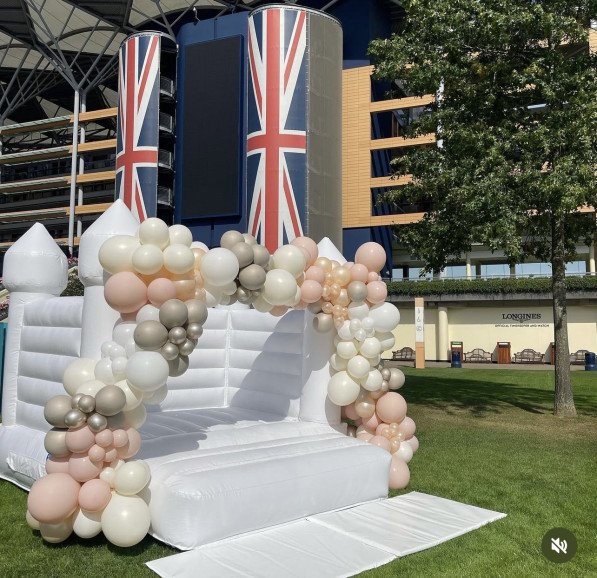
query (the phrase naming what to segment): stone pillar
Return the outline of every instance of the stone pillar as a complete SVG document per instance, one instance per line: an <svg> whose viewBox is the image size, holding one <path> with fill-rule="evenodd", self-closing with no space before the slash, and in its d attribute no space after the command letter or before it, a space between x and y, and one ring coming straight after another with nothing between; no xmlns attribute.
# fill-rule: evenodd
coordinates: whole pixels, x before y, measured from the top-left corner
<svg viewBox="0 0 597 578"><path fill-rule="evenodd" d="M473 278L472 269L472 265L471 261L470 256L468 253L466 256L466 276L469 281Z"/></svg>
<svg viewBox="0 0 597 578"><path fill-rule="evenodd" d="M593 240L589 247L588 271L591 275L595 275L596 271L596 267L595 246L595 240Z"/></svg>
<svg viewBox="0 0 597 578"><path fill-rule="evenodd" d="M444 361L449 360L448 347L449 349L449 330L448 309L444 306L438 306L438 360Z"/></svg>
<svg viewBox="0 0 597 578"><path fill-rule="evenodd" d="M418 296L415 300L415 368L425 368L425 339L424 328L425 324L424 315L424 298Z"/></svg>

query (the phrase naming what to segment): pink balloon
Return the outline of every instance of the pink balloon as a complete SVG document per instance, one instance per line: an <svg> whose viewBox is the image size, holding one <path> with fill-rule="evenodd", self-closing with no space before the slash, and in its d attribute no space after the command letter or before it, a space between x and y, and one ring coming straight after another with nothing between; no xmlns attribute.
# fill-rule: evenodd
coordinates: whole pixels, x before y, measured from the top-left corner
<svg viewBox="0 0 597 578"><path fill-rule="evenodd" d="M132 457L137 454L141 446L141 436L138 431L134 428L127 428L126 432L128 437L128 442L126 446L126 453L123 459L128 459Z"/></svg>
<svg viewBox="0 0 597 578"><path fill-rule="evenodd" d="M313 265L308 268L305 274L305 280L311 280L316 281L322 285L325 283L326 277L326 272L320 267Z"/></svg>
<svg viewBox="0 0 597 578"><path fill-rule="evenodd" d="M274 307L270 310L270 314L276 317L280 317L285 314L288 310L289 309L287 306L281 305L280 306L276 306Z"/></svg>
<svg viewBox="0 0 597 578"><path fill-rule="evenodd" d="M375 410L380 420L386 423L400 423L405 418L407 410L407 405L403 397L399 394L395 392L388 392L382 396L377 400Z"/></svg>
<svg viewBox="0 0 597 578"><path fill-rule="evenodd" d="M312 280L305 280L301 287L301 296L303 301L307 303L313 303L319 300L322 296L323 288L321 284L316 281Z"/></svg>
<svg viewBox="0 0 597 578"><path fill-rule="evenodd" d="M93 479L84 483L81 487L78 499L80 507L84 510L92 512L98 512L104 509L111 499L111 489L108 483L100 479Z"/></svg>
<svg viewBox="0 0 597 578"><path fill-rule="evenodd" d="M376 435L374 436L368 440L369 442L370 443L388 451L389 453L390 449L390 443L388 439L380 435Z"/></svg>
<svg viewBox="0 0 597 578"><path fill-rule="evenodd" d="M376 282L379 280L379 276L374 272L369 272L367 280L368 283Z"/></svg>
<svg viewBox="0 0 597 578"><path fill-rule="evenodd" d="M293 309L299 310L303 310L306 309L308 304L304 301L301 299L298 304L293 307Z"/></svg>
<svg viewBox="0 0 597 578"><path fill-rule="evenodd" d="M68 474L68 468L69 460L70 456L62 457L56 457L50 456L46 461L45 467L47 474L58 473L63 473Z"/></svg>
<svg viewBox="0 0 597 578"><path fill-rule="evenodd" d="M115 448L124 447L128 442L128 437L127 432L123 429L118 429L113 431L113 444Z"/></svg>
<svg viewBox="0 0 597 578"><path fill-rule="evenodd" d="M413 435L410 439L407 440L407 442L411 447L414 453L418 450L419 446L419 441L417 437Z"/></svg>
<svg viewBox="0 0 597 578"><path fill-rule="evenodd" d="M368 278L369 271L367 267L361 264L355 264L350 268L351 278L352 281L359 281L365 283L367 282Z"/></svg>
<svg viewBox="0 0 597 578"><path fill-rule="evenodd" d="M407 464L401 459L394 454L391 461L389 477L389 489L403 489L407 487L410 479L410 472Z"/></svg>
<svg viewBox="0 0 597 578"><path fill-rule="evenodd" d="M385 431L389 429L389 425L385 423L381 423L376 427L375 434L379 436L383 436Z"/></svg>
<svg viewBox="0 0 597 578"><path fill-rule="evenodd" d="M152 281L147 288L147 297L151 304L159 308L165 301L176 298L176 287L172 280L165 278L159 278Z"/></svg>
<svg viewBox="0 0 597 578"><path fill-rule="evenodd" d="M379 272L383 268L386 263L386 253L384 249L380 244L373 242L366 242L357 249L355 256L355 263L364 265L371 271Z"/></svg>
<svg viewBox="0 0 597 578"><path fill-rule="evenodd" d="M374 413L370 418L364 419L363 420L363 425L367 428L371 430L376 431L380 423L378 416Z"/></svg>
<svg viewBox="0 0 597 578"><path fill-rule="evenodd" d="M367 299L370 303L375 304L381 303L386 300L387 294L387 286L384 282L380 281L375 281L367 284Z"/></svg>
<svg viewBox="0 0 597 578"><path fill-rule="evenodd" d="M344 267L350 269L354 266L354 262L350 261L349 261L345 263L344 262Z"/></svg>
<svg viewBox="0 0 597 578"><path fill-rule="evenodd" d="M95 434L91 431L87 425L85 425L78 428L67 431L65 435L65 444L70 451L74 453L82 453L87 451L95 442Z"/></svg>
<svg viewBox="0 0 597 578"><path fill-rule="evenodd" d="M69 461L69 473L72 478L79 482L86 482L98 476L102 468L102 462L93 462L87 454L81 454L73 454Z"/></svg>
<svg viewBox="0 0 597 578"><path fill-rule="evenodd" d="M113 441L113 433L111 429L105 429L95 435L95 443L101 447L106 448L112 445Z"/></svg>
<svg viewBox="0 0 597 578"><path fill-rule="evenodd" d="M104 288L104 293L107 303L114 309L122 313L131 313L138 310L147 303L147 288L144 282L138 276L131 272L126 271L113 274L106 282Z"/></svg>
<svg viewBox="0 0 597 578"><path fill-rule="evenodd" d="M70 475L64 473L52 473L34 482L28 497L27 504L28 509L33 518L41 523L54 524L61 522L71 515L77 509L80 486Z"/></svg>
<svg viewBox="0 0 597 578"><path fill-rule="evenodd" d="M361 431L356 434L356 438L366 442L370 441L374 436L370 433L364 430Z"/></svg>
<svg viewBox="0 0 597 578"><path fill-rule="evenodd" d="M405 417L403 421L398 425L398 431L402 433L402 439L409 440L414 434L416 430L416 425L414 421L409 417Z"/></svg>
<svg viewBox="0 0 597 578"><path fill-rule="evenodd" d="M106 453L105 449L95 443L88 451L88 455L91 460L95 462L100 462L104 461Z"/></svg>
<svg viewBox="0 0 597 578"><path fill-rule="evenodd" d="M119 456L116 448L110 446L109 448L106 448L106 453L104 459L104 461L110 463L114 461L115 460L119 459Z"/></svg>
<svg viewBox="0 0 597 578"><path fill-rule="evenodd" d="M305 249L308 255L308 260L307 265L310 266L313 264L318 257L318 249L317 245L314 240L308 237L302 236L303 237L298 237L291 241L291 244Z"/></svg>
<svg viewBox="0 0 597 578"><path fill-rule="evenodd" d="M342 409L346 417L346 418L350 419L354 421L355 421L361 418L360 417L356 412L354 402L346 406L343 406Z"/></svg>

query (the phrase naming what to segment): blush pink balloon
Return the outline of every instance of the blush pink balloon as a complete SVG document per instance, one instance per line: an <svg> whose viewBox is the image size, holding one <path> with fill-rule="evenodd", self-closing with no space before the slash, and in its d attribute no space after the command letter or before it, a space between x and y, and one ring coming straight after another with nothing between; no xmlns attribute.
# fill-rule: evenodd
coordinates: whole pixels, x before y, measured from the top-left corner
<svg viewBox="0 0 597 578"><path fill-rule="evenodd" d="M356 434L357 439L367 442L371 440L374 436L370 433L364 430L361 431Z"/></svg>
<svg viewBox="0 0 597 578"><path fill-rule="evenodd" d="M123 459L129 459L137 454L141 446L141 436L138 431L134 428L127 428L126 431L128 438L128 442L123 449L126 449L125 454ZM116 451L120 454L119 450Z"/></svg>
<svg viewBox="0 0 597 578"><path fill-rule="evenodd" d="M78 498L79 506L84 510L92 512L98 512L104 509L108 504L111 498L111 489L108 483L100 479L93 479L86 482L81 486Z"/></svg>
<svg viewBox="0 0 597 578"><path fill-rule="evenodd" d="M380 424L376 427L375 433L379 436L383 436L385 431L389 429L389 425L385 423L378 423Z"/></svg>
<svg viewBox="0 0 597 578"><path fill-rule="evenodd" d="M413 435L407 442L411 447L414 453L418 450L419 446L419 441L417 437Z"/></svg>
<svg viewBox="0 0 597 578"><path fill-rule="evenodd" d="M110 447L106 448L106 453L104 458L104 462L110 463L114 461L119 459L119 456L116 448L110 446Z"/></svg>
<svg viewBox="0 0 597 578"><path fill-rule="evenodd" d="M354 262L350 261L349 261L345 263L344 262L344 267L350 269L354 266Z"/></svg>
<svg viewBox="0 0 597 578"><path fill-rule="evenodd" d="M375 281L367 284L367 300L374 305L380 303L384 302L387 296L387 285L383 282L379 281Z"/></svg>
<svg viewBox="0 0 597 578"><path fill-rule="evenodd" d="M54 457L50 456L46 461L45 467L47 474L58 473L63 473L68 474L68 467L70 455L65 457Z"/></svg>
<svg viewBox="0 0 597 578"><path fill-rule="evenodd" d="M405 461L393 454L391 462L389 476L389 489L403 489L407 487L410 480L410 471Z"/></svg>
<svg viewBox="0 0 597 578"><path fill-rule="evenodd" d="M82 453L87 451L95 442L95 434L91 431L87 425L85 425L78 428L67 431L65 435L65 444L70 451L74 453Z"/></svg>
<svg viewBox="0 0 597 578"><path fill-rule="evenodd" d="M96 462L100 462L104 461L106 452L104 448L96 444L94 444L88 451L88 455L92 461Z"/></svg>
<svg viewBox="0 0 597 578"><path fill-rule="evenodd" d="M128 442L128 437L126 431L123 429L118 429L113 431L113 444L115 448L124 447Z"/></svg>
<svg viewBox="0 0 597 578"><path fill-rule="evenodd" d="M288 310L289 309L287 306L281 305L280 306L276 306L274 307L270 310L270 314L276 317L280 317L285 314Z"/></svg>
<svg viewBox="0 0 597 578"><path fill-rule="evenodd" d="M368 277L369 271L367 267L361 264L356 263L352 266L350 270L351 278L352 281L359 281L365 283L368 281Z"/></svg>
<svg viewBox="0 0 597 578"><path fill-rule="evenodd" d="M144 282L138 276L131 272L126 271L113 274L106 282L104 288L104 295L107 303L114 309L122 313L131 313L138 310L147 303L147 288Z"/></svg>
<svg viewBox="0 0 597 578"><path fill-rule="evenodd" d="M65 473L51 473L35 482L32 487L27 500L27 507L32 517L40 523L49 524L55 524L64 520L74 512L78 504L78 497L80 486L71 476Z"/></svg>
<svg viewBox="0 0 597 578"><path fill-rule="evenodd" d="M320 299L323 292L323 288L321 284L316 281L312 280L305 280L301 287L301 297L304 302L309 303L314 303Z"/></svg>
<svg viewBox="0 0 597 578"><path fill-rule="evenodd" d="M402 433L402 439L409 440L414 434L416 430L416 425L414 421L409 417L405 417L402 422L398 426L398 431Z"/></svg>
<svg viewBox="0 0 597 578"><path fill-rule="evenodd" d="M111 429L105 429L95 435L95 443L101 447L106 448L112 445L113 441L113 433Z"/></svg>
<svg viewBox="0 0 597 578"><path fill-rule="evenodd" d="M390 443L388 439L380 435L376 435L374 436L368 440L369 442L370 443L388 451L389 453L390 449Z"/></svg>
<svg viewBox="0 0 597 578"><path fill-rule="evenodd" d="M69 461L69 473L72 478L79 482L86 482L98 476L101 471L102 466L102 462L93 462L87 454L80 453L82 454L73 454Z"/></svg>
<svg viewBox="0 0 597 578"><path fill-rule="evenodd" d="M380 244L373 242L366 242L357 249L355 256L355 263L364 265L371 271L379 272L384 266L386 262L386 253L384 249Z"/></svg>
<svg viewBox="0 0 597 578"><path fill-rule="evenodd" d="M312 280L317 282L322 285L325 283L326 277L326 273L321 267L315 266L310 266L307 270L305 274L305 280Z"/></svg>
<svg viewBox="0 0 597 578"><path fill-rule="evenodd" d="M379 280L379 276L374 272L369 272L367 280L368 283L376 282Z"/></svg>
<svg viewBox="0 0 597 578"><path fill-rule="evenodd" d="M317 245L314 240L305 236L301 236L303 237L298 237L291 241L292 245L300 247L306 250L308 256L308 260L307 265L310 266L313 264L318 257L318 249Z"/></svg>
<svg viewBox="0 0 597 578"><path fill-rule="evenodd" d="M356 412L355 406L354 402L346 406L343 406L342 409L346 418L350 419L354 421L355 421L361 418L360 417Z"/></svg>
<svg viewBox="0 0 597 578"><path fill-rule="evenodd" d="M363 419L363 425L367 428L371 430L376 431L380 423L378 416L374 413L372 416L366 419Z"/></svg>
<svg viewBox="0 0 597 578"><path fill-rule="evenodd" d="M304 301L301 299L298 304L293 307L293 309L299 310L303 310L307 308L308 304Z"/></svg>
<svg viewBox="0 0 597 578"><path fill-rule="evenodd" d="M151 304L159 308L162 304L170 299L176 298L176 286L172 280L165 278L159 278L152 281L147 288L147 297Z"/></svg>
<svg viewBox="0 0 597 578"><path fill-rule="evenodd" d="M402 396L395 392L388 392L382 396L377 400L375 410L380 420L386 423L401 423L406 416L407 408L406 402Z"/></svg>

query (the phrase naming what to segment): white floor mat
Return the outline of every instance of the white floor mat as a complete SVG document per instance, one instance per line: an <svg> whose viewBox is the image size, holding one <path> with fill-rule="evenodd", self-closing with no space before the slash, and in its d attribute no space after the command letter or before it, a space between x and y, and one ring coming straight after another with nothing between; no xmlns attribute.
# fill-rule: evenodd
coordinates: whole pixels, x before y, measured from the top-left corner
<svg viewBox="0 0 597 578"><path fill-rule="evenodd" d="M417 492L411 493L393 498L369 503L339 511L314 516L285 525L201 547L191 551L148 562L147 566L163 578L267 578L316 576L320 578L335 578L354 575L365 570L385 564L396 558L426 549L473 530L505 516L504 514Z"/></svg>

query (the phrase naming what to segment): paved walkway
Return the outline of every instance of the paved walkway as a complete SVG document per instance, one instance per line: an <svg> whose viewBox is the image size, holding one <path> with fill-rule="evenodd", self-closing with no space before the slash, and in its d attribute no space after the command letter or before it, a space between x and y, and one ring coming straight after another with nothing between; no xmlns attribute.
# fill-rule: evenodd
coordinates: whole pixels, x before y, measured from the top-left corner
<svg viewBox="0 0 597 578"><path fill-rule="evenodd" d="M547 364L508 364L486 363L462 363L462 369L477 369L500 370L504 369L527 370L542 370L553 371L555 366ZM385 367L414 367L414 362L408 361L396 361L383 359ZM446 362L426 361L425 368L451 368L450 362ZM571 370L574 371L584 370L584 364L582 365L571 365ZM597 372L595 373L597 377Z"/></svg>

